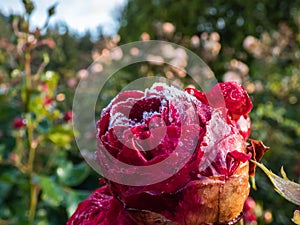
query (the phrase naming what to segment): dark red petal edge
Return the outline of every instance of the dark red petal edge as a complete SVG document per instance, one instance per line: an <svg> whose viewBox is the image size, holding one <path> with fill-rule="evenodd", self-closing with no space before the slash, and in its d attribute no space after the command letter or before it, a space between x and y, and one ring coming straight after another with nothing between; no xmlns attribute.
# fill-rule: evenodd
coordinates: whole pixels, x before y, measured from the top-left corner
<svg viewBox="0 0 300 225"><path fill-rule="evenodd" d="M265 153L265 152L269 150L269 147L268 147L263 144L263 142L251 139L250 138L250 143L246 146L247 153L251 153L252 156L251 159L257 162L260 162L262 158ZM250 176L254 176L255 172L256 166L254 163L250 162L249 167L249 174Z"/></svg>

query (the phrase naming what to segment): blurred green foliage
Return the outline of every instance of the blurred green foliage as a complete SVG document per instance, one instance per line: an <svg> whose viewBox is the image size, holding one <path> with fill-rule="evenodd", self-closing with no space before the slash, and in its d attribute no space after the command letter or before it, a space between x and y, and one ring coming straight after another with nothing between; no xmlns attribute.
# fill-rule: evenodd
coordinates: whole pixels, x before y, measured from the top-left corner
<svg viewBox="0 0 300 225"><path fill-rule="evenodd" d="M1 31L0 38L0 169L0 224L65 224L68 218L75 210L79 202L85 198L89 193L88 189L96 188L98 178L81 158L74 142L74 132L71 122L72 118L71 103L77 81L75 74L80 67L87 67L89 58L82 60L76 56L84 57L90 55L89 40L84 37L80 41L67 32L63 36L55 29L42 34L47 26L47 20L44 27L31 31L28 22L35 5L29 0L23 1L26 13L22 16L12 15L8 17L1 15L0 26ZM48 18L55 13L55 5L48 12Z"/></svg>
<svg viewBox="0 0 300 225"><path fill-rule="evenodd" d="M26 12L23 16L0 16L0 200L0 224L64 224L82 199L98 186L98 176L83 161L74 141L74 136L70 120L65 115L70 109L77 82L87 74L86 68L101 55L118 45L138 40L156 39L169 41L185 46L203 58L206 63L212 68L219 80L237 80L242 83L250 94L254 104L251 115L252 123L252 138L261 140L270 147L262 162L276 173L283 164L290 179L300 183L300 123L299 119L300 103L300 2L292 0L235 1L186 1L154 0L148 1L130 0L116 19L120 22L119 36L107 37L100 33L97 40L88 33L80 37L72 34L63 23L51 28L46 27L49 19L55 12L55 5L48 10L48 17L44 27L31 31L28 22L34 7L30 0L23 0ZM127 84L139 77L160 74L176 82L183 87L192 83L188 76L165 65L159 67L145 62L125 68L109 79L101 93L97 110L97 116L103 107ZM276 194L267 178L258 170L256 175L257 191L252 190L251 194L258 204L256 212L259 219L258 224L292 224L290 218L295 207ZM16 123L15 118L21 118L21 123ZM271 212L272 218L265 216Z"/></svg>

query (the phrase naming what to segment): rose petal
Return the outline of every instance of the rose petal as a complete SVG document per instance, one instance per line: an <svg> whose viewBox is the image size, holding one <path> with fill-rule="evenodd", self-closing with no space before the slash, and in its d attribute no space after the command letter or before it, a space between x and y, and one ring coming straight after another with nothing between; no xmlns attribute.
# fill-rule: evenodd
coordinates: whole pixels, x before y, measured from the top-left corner
<svg viewBox="0 0 300 225"><path fill-rule="evenodd" d="M247 148L247 153L251 153L252 156L251 159L257 162L261 162L260 161L265 153L265 152L269 150L269 147L266 146L260 141L250 139L250 144L247 145L246 150ZM250 162L249 170L249 174L250 176L254 176L255 172L256 165L254 163Z"/></svg>
<svg viewBox="0 0 300 225"><path fill-rule="evenodd" d="M224 83L219 83L211 89L210 93L208 94L212 95L216 95L218 92L218 87L220 87L222 91L225 101L226 107L232 115L233 119L238 119L241 115L245 115L249 113L250 112L252 108L252 104L250 99L245 89L239 84L235 82L222 82Z"/></svg>
<svg viewBox="0 0 300 225"><path fill-rule="evenodd" d="M74 213L70 218L67 223L67 225L109 225L113 224L132 225L137 225L130 217L127 212L123 207L121 203L111 195L108 186L103 186L95 191L85 200L78 205L78 207Z"/></svg>

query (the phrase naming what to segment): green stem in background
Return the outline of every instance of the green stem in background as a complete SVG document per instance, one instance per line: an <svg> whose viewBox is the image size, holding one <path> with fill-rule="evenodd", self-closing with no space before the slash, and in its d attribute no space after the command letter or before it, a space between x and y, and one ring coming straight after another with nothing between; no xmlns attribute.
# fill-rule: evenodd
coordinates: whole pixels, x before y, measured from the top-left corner
<svg viewBox="0 0 300 225"><path fill-rule="evenodd" d="M33 223L35 216L37 206L38 196L38 187L34 181L34 163L36 150L36 146L33 146L33 134L34 130L33 129L33 125L29 114L27 114L27 124L26 129L28 145L29 153L27 165L27 169L29 177L30 191L30 203L28 219L31 224ZM30 98L32 87L31 65L31 54L30 49L26 49L25 54L25 63L24 68L25 66L26 86L26 91L25 108L25 112L28 113L29 111Z"/></svg>
<svg viewBox="0 0 300 225"><path fill-rule="evenodd" d="M39 188L35 181L34 180L34 163L36 150L36 146L33 146L33 130L31 122L29 122L27 126L27 134L29 151L29 155L27 165L27 169L29 177L30 191L30 203L28 219L31 225L33 223L37 206L38 196L39 192Z"/></svg>
<svg viewBox="0 0 300 225"><path fill-rule="evenodd" d="M28 172L30 175L33 174L34 170L34 164L35 154L36 146L33 146L33 130L32 126L31 121L30 121L27 126L27 136L28 140L29 154L27 166L28 168Z"/></svg>
<svg viewBox="0 0 300 225"><path fill-rule="evenodd" d="M32 84L31 83L31 67L30 65L31 61L31 57L30 50L27 50L25 53L25 66L26 82L26 87L29 89L31 89Z"/></svg>
<svg viewBox="0 0 300 225"><path fill-rule="evenodd" d="M31 121L28 123L27 130L28 137L29 151L29 156L27 165L30 182L30 202L29 215L28 217L30 222L33 223L37 206L39 190L39 186L36 183L34 179L34 164L36 149L37 145L34 143L33 138L33 129Z"/></svg>
<svg viewBox="0 0 300 225"><path fill-rule="evenodd" d="M34 224L33 223L35 216L36 208L38 199L39 187L35 184L33 182L32 175L30 178L30 206L29 213L28 217L30 224Z"/></svg>
<svg viewBox="0 0 300 225"><path fill-rule="evenodd" d="M30 50L26 50L25 55L25 70L26 88L25 92L26 90L25 107L25 112L28 112L29 110L30 95L32 87L31 67L31 57Z"/></svg>

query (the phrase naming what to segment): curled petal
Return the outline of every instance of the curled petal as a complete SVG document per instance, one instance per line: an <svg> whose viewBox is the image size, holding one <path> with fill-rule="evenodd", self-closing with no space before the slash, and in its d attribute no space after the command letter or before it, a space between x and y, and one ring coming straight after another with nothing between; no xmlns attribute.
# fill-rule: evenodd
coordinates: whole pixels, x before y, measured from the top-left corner
<svg viewBox="0 0 300 225"><path fill-rule="evenodd" d="M257 141L257 140L250 139L250 144L246 147L247 151L247 153L251 153L252 156L251 159L256 162L260 162L262 158L265 153L265 152L269 150L269 147L265 146L261 141ZM256 164L251 161L250 164L249 170L249 174L250 176L254 176L255 172Z"/></svg>

